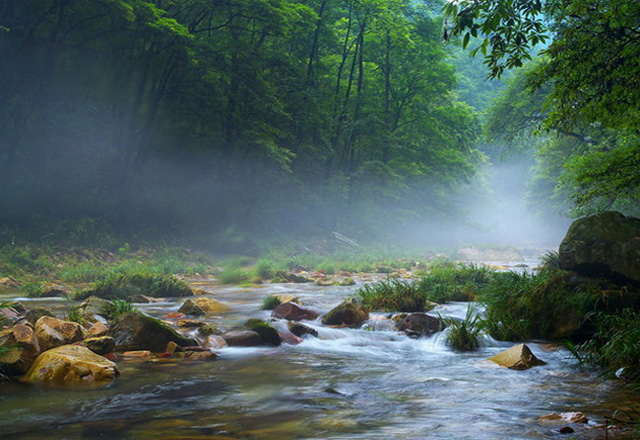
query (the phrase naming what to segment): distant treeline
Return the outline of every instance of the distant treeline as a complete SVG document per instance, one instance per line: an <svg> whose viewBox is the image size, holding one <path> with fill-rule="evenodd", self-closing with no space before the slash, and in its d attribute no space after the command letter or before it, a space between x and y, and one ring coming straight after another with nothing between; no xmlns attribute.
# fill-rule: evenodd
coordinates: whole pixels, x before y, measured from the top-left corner
<svg viewBox="0 0 640 440"><path fill-rule="evenodd" d="M475 147L480 129L475 110L457 99L455 71L442 44L441 2L421 2L419 7L397 0L24 0L0 2L0 222L18 223L36 214L45 219L98 217L123 227L154 226L172 230L219 231L234 225L242 230L285 231L374 231L407 217L440 215L450 210L456 187L471 178L484 157Z"/></svg>

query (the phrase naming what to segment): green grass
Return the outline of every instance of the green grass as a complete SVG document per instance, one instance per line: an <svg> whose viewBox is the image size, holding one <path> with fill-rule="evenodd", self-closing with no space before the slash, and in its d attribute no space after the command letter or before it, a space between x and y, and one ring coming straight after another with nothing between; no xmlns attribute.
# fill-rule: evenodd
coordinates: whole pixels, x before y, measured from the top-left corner
<svg viewBox="0 0 640 440"><path fill-rule="evenodd" d="M418 312L425 310L427 299L427 293L419 287L418 283L411 281L406 281L389 278L386 280L362 286L356 293L359 300L367 309L377 311Z"/></svg>
<svg viewBox="0 0 640 440"><path fill-rule="evenodd" d="M131 302L126 300L115 299L117 300L113 300L113 307L110 314L109 319L114 320L121 315L132 312L136 311Z"/></svg>
<svg viewBox="0 0 640 440"><path fill-rule="evenodd" d="M456 351L464 352L477 350L479 345L479 338L482 328L482 322L475 307L469 305L467 309L466 315L464 320L447 319L446 322L448 326L447 335L447 345Z"/></svg>
<svg viewBox="0 0 640 440"><path fill-rule="evenodd" d="M65 319L68 321L75 322L81 325L86 326L88 323L86 319L82 314L78 305L72 305L67 308L65 315Z"/></svg>
<svg viewBox="0 0 640 440"><path fill-rule="evenodd" d="M272 310L279 306L281 303L280 299L277 297L272 295L268 295L270 296L265 297L262 302L261 307L262 310Z"/></svg>
<svg viewBox="0 0 640 440"><path fill-rule="evenodd" d="M479 291L492 280L495 271L487 267L450 261L439 261L430 264L419 282L419 288L428 293L428 299L435 302L442 303L450 301L471 301L476 300Z"/></svg>
<svg viewBox="0 0 640 440"><path fill-rule="evenodd" d="M132 274L119 274L111 276L97 282L94 288L83 291L78 295L76 299L85 299L92 295L111 300L118 299L128 299L137 294L141 294L154 297L183 297L192 295L192 291L188 284L181 280L171 275L148 273L134 273Z"/></svg>
<svg viewBox="0 0 640 440"><path fill-rule="evenodd" d="M627 308L616 314L609 314L601 312L592 314L588 317L595 325L595 334L589 341L576 346L576 353L580 359L586 362L600 366L613 372L622 367L632 367L637 369L640 364L640 311Z"/></svg>
<svg viewBox="0 0 640 440"><path fill-rule="evenodd" d="M485 317L488 332L497 339L518 341L536 338L551 339L588 337L589 330L584 326L584 318L591 312L595 310L601 300L601 294L597 283L589 282L575 282L572 278L572 274L564 271L548 271L538 274L507 272L495 274L492 281L483 288L479 294L478 300L485 305Z"/></svg>
<svg viewBox="0 0 640 440"><path fill-rule="evenodd" d="M219 281L224 284L238 284L245 283L251 280L253 274L241 268L232 267L224 270L217 275Z"/></svg>

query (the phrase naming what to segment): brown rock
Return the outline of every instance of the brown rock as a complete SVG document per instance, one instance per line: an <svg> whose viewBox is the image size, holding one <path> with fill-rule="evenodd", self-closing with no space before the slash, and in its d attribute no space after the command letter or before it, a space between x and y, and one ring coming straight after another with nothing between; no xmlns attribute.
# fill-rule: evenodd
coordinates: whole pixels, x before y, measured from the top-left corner
<svg viewBox="0 0 640 440"><path fill-rule="evenodd" d="M85 329L79 324L75 322L65 321L55 318L47 316L43 316L35 323L35 333L40 347L43 352L53 348L74 343L75 342L82 341L87 333Z"/></svg>
<svg viewBox="0 0 640 440"><path fill-rule="evenodd" d="M29 383L43 383L53 385L80 384L103 384L114 380L119 373L116 365L107 359L92 352L88 348L74 345L65 345L46 351L40 355L22 380Z"/></svg>
<svg viewBox="0 0 640 440"><path fill-rule="evenodd" d="M180 346L179 346L174 342L170 341L167 345L166 349L165 350L166 353L173 354L177 351L180 351Z"/></svg>
<svg viewBox="0 0 640 440"><path fill-rule="evenodd" d="M9 375L22 375L29 369L36 359L40 352L40 347L34 331L29 325L19 324L11 328L0 332L0 347L5 347L9 350L0 356L0 363L3 364L3 371Z"/></svg>
<svg viewBox="0 0 640 440"><path fill-rule="evenodd" d="M171 357L179 359L200 360L213 360L217 358L216 354L209 351L185 351L183 352L176 353Z"/></svg>
<svg viewBox="0 0 640 440"><path fill-rule="evenodd" d="M325 315L322 320L322 323L326 325L341 325L353 327L360 325L364 321L368 319L369 315L367 310L361 305L354 301L346 300L337 306Z"/></svg>
<svg viewBox="0 0 640 440"><path fill-rule="evenodd" d="M537 419L542 422L548 422L555 423L553 422L564 423L588 423L588 419L583 413L579 412L564 412L562 413L553 413L541 416Z"/></svg>
<svg viewBox="0 0 640 440"><path fill-rule="evenodd" d="M318 313L310 309L303 307L298 304L294 302L285 302L276 307L273 311L272 314L273 317L281 319L285 319L293 321L308 320L314 320L318 317Z"/></svg>
<svg viewBox="0 0 640 440"><path fill-rule="evenodd" d="M274 294L276 295L272 295L277 298L280 302L282 304L289 302L297 303L300 304L300 301L298 297L294 295L286 294Z"/></svg>
<svg viewBox="0 0 640 440"><path fill-rule="evenodd" d="M230 347L237 346L256 346L261 345L263 341L260 335L254 331L248 330L232 330L221 335Z"/></svg>
<svg viewBox="0 0 640 440"><path fill-rule="evenodd" d="M524 344L520 344L510 348L491 357L489 360L494 362L501 366L516 370L523 370L528 369L534 366L546 365L546 362L543 361L534 356L529 347Z"/></svg>
<svg viewBox="0 0 640 440"><path fill-rule="evenodd" d="M314 337L318 337L318 332L314 329L310 327L300 323L295 323L291 322L289 326L289 330L296 336L301 337L308 334Z"/></svg>
<svg viewBox="0 0 640 440"><path fill-rule="evenodd" d="M177 322L178 327L193 328L198 328L207 325L207 324L201 321L186 319L182 319Z"/></svg>
<svg viewBox="0 0 640 440"><path fill-rule="evenodd" d="M108 336L103 336L99 337L89 338L83 341L83 344L93 352L97 354L102 355L113 352L115 348L115 341L112 337Z"/></svg>
<svg viewBox="0 0 640 440"><path fill-rule="evenodd" d="M98 337L105 336L109 333L109 328L103 323L99 321L95 323L94 323L88 331L91 336L94 337Z"/></svg>
<svg viewBox="0 0 640 440"><path fill-rule="evenodd" d="M144 358L149 357L153 354L148 350L134 350L132 351L127 351L122 354L123 357L138 358Z"/></svg>
<svg viewBox="0 0 640 440"><path fill-rule="evenodd" d="M217 300L205 297L192 298L188 299L177 312L187 315L200 316L210 314L228 313L231 309L228 305Z"/></svg>
<svg viewBox="0 0 640 440"><path fill-rule="evenodd" d="M396 322L397 329L404 332L408 335L417 337L426 335L430 335L440 331L446 327L445 323L440 318L422 313L410 313L405 316Z"/></svg>
<svg viewBox="0 0 640 440"><path fill-rule="evenodd" d="M228 345L224 338L220 336L216 335L209 335L206 339L205 346L206 348L211 349L221 349L227 347Z"/></svg>

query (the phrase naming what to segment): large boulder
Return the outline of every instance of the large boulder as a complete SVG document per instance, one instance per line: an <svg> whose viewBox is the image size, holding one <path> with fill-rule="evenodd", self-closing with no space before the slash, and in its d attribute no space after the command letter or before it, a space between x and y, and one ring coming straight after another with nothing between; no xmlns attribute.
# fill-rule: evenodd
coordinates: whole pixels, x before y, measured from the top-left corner
<svg viewBox="0 0 640 440"><path fill-rule="evenodd" d="M308 308L303 307L298 304L294 302L284 302L275 308L272 313L272 316L276 318L289 320L293 321L308 320L313 320L318 317L318 313Z"/></svg>
<svg viewBox="0 0 640 440"><path fill-rule="evenodd" d="M102 384L110 382L117 377L119 373L115 364L107 359L94 353L84 346L65 345L47 351L41 354L23 378L23 382L34 383L43 383L53 385L80 384Z"/></svg>
<svg viewBox="0 0 640 440"><path fill-rule="evenodd" d="M329 312L323 316L322 321L323 325L342 325L352 327L356 327L369 318L369 313L362 305L352 300L345 300Z"/></svg>
<svg viewBox="0 0 640 440"><path fill-rule="evenodd" d="M47 316L42 316L36 321L35 328L35 334L38 340L39 345L42 351L84 340L88 332L78 323L69 321L65 321L55 318Z"/></svg>
<svg viewBox="0 0 640 440"><path fill-rule="evenodd" d="M153 352L163 352L169 342L174 342L180 346L198 346L197 340L186 337L178 333L162 321L152 317L137 313L128 313L119 316L113 325L110 330L110 334L115 340L117 350L124 351L149 350Z"/></svg>
<svg viewBox="0 0 640 440"><path fill-rule="evenodd" d="M435 316L432 316L425 313L412 313L405 315L401 315L400 319L396 320L396 326L398 330L403 332L410 336L415 337L430 335L443 330L446 326L442 319Z"/></svg>
<svg viewBox="0 0 640 440"><path fill-rule="evenodd" d="M545 365L545 362L537 358L531 351L527 345L523 344L519 344L495 355L488 359L489 360L496 363L501 366L516 370L525 370L535 366Z"/></svg>
<svg viewBox="0 0 640 440"><path fill-rule="evenodd" d="M184 313L185 315L198 316L212 314L227 313L232 309L226 304L211 298L201 297L187 299L178 311L180 313Z"/></svg>
<svg viewBox="0 0 640 440"><path fill-rule="evenodd" d="M574 271L586 276L595 277L606 277L619 281L627 281L640 282L640 218L626 217L618 212L610 211L576 220L570 227L559 248L559 264L562 269Z"/></svg>
<svg viewBox="0 0 640 440"><path fill-rule="evenodd" d="M30 326L23 324L18 324L11 328L0 332L0 347L2 347L4 352L0 354L0 370L9 375L22 375L30 368L40 352L40 347L34 331Z"/></svg>

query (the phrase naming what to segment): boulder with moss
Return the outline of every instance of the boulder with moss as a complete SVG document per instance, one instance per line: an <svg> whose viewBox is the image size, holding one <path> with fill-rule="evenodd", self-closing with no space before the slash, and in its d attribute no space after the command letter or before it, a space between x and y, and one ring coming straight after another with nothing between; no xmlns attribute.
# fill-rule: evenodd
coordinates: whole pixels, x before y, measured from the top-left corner
<svg viewBox="0 0 640 440"><path fill-rule="evenodd" d="M88 338L83 341L83 345L90 349L93 352L100 355L111 353L115 350L115 341L113 337L107 336L102 336L100 337L96 337Z"/></svg>
<svg viewBox="0 0 640 440"><path fill-rule="evenodd" d="M140 273L123 274L105 279L96 283L94 288L85 291L78 295L78 299L82 299L93 296L111 300L118 299L123 299L127 300L142 295L152 297L184 297L193 296L193 291L189 285L184 281L176 277L171 275Z"/></svg>
<svg viewBox="0 0 640 440"><path fill-rule="evenodd" d="M298 304L294 302L286 302L281 304L274 309L271 315L276 318L289 320L293 321L308 320L315 320L319 314L315 311L309 308L303 307Z"/></svg>
<svg viewBox="0 0 640 440"><path fill-rule="evenodd" d="M182 313L186 315L195 316L200 316L212 314L228 313L231 309L229 305L211 298L203 297L199 297L195 298L188 298L178 311L178 313Z"/></svg>
<svg viewBox="0 0 640 440"><path fill-rule="evenodd" d="M89 321L94 322L97 320L96 315L106 319L110 317L115 309L115 305L112 301L94 296L90 296L83 301L78 307L78 311L80 315Z"/></svg>
<svg viewBox="0 0 640 440"><path fill-rule="evenodd" d="M325 325L343 326L356 327L369 318L369 313L363 306L354 300L345 300L322 317L322 323Z"/></svg>
<svg viewBox="0 0 640 440"><path fill-rule="evenodd" d="M264 344L268 345L277 346L281 345L281 339L276 329L266 322L262 320L258 319L249 319L245 324L246 328L259 334Z"/></svg>
<svg viewBox="0 0 640 440"><path fill-rule="evenodd" d="M94 353L86 347L73 345L65 345L47 351L41 354L36 360L22 380L28 383L41 383L59 386L73 384L99 385L108 383L115 379L119 374L116 364L101 356Z"/></svg>
<svg viewBox="0 0 640 440"><path fill-rule="evenodd" d="M132 312L124 314L118 317L110 329L109 333L114 339L116 343L116 350L124 351L149 350L153 352L163 352L169 342L174 342L180 346L198 346L197 340L182 335L160 320L146 315Z"/></svg>
<svg viewBox="0 0 640 440"><path fill-rule="evenodd" d="M435 316L429 315L425 313L417 313L403 314L399 315L399 319L394 319L396 323L396 328L410 336L414 337L427 336L443 330L446 326L445 322L441 319Z"/></svg>
<svg viewBox="0 0 640 440"><path fill-rule="evenodd" d="M222 337L230 347L249 347L262 345L263 341L261 336L257 332L249 330L243 329L235 329L224 333L221 335Z"/></svg>
<svg viewBox="0 0 640 440"><path fill-rule="evenodd" d="M585 276L594 277L605 277L624 282L629 280L636 283L640 283L640 219L626 216L618 212L610 211L575 220L570 227L559 248L559 266L563 269L577 272Z"/></svg>

